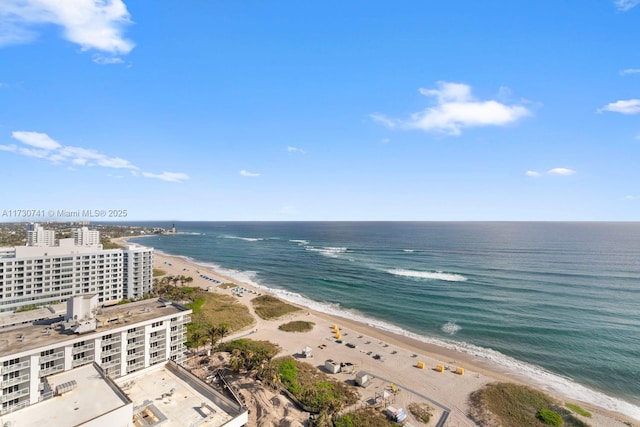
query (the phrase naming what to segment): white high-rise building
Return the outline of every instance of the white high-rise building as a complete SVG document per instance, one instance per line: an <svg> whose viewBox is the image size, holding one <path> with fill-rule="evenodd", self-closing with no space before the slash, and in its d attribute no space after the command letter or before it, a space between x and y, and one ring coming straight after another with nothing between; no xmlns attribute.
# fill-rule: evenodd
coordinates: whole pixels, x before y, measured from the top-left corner
<svg viewBox="0 0 640 427"><path fill-rule="evenodd" d="M31 223L27 225L26 232L27 246L53 246L55 243L55 231L51 230L47 230L37 223Z"/></svg>
<svg viewBox="0 0 640 427"><path fill-rule="evenodd" d="M98 230L91 230L85 226L80 228L73 230L73 237L75 245L82 246L88 246L100 244L100 234Z"/></svg>
<svg viewBox="0 0 640 427"><path fill-rule="evenodd" d="M74 231L74 238L60 239L57 245L36 245L0 248L0 312L13 311L33 306L43 306L57 303L75 295L91 293L98 295L98 304L103 305L113 304L125 299L135 300L153 292L153 248L130 244L123 249L114 249L104 250L99 241L99 232L82 227ZM44 230L38 224L30 224L29 231L36 242Z"/></svg>
<svg viewBox="0 0 640 427"><path fill-rule="evenodd" d="M133 299L143 296L149 293L153 290L153 248L133 244L126 246L123 250L123 260L124 294L126 298Z"/></svg>
<svg viewBox="0 0 640 427"><path fill-rule="evenodd" d="M60 239L58 246L21 246L0 250L0 312L11 311L31 306L44 306L64 301L74 295L89 293L98 294L100 305L118 302L125 297L124 275L124 258L122 249L103 250L102 245L82 246L75 246L72 238Z"/></svg>

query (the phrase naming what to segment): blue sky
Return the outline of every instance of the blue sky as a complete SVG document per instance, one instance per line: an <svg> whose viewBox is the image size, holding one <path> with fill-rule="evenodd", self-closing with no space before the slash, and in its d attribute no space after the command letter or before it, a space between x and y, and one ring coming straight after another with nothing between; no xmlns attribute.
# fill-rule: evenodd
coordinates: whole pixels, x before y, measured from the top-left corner
<svg viewBox="0 0 640 427"><path fill-rule="evenodd" d="M638 220L640 207L640 0L397 2L178 1L3 0L0 4L0 162L3 180L0 202L0 221L9 221L13 210L32 209L44 212L43 217L17 219L49 220L49 210L127 210L126 220Z"/></svg>

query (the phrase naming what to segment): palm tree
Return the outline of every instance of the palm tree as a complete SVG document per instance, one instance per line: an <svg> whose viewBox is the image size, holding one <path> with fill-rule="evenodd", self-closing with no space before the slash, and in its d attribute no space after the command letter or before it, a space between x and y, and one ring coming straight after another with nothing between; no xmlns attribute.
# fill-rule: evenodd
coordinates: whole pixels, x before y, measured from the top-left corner
<svg viewBox="0 0 640 427"><path fill-rule="evenodd" d="M202 341L203 336L199 328L196 329L195 328L191 334L191 338L190 340L196 350L196 354L200 353L199 352L199 347Z"/></svg>
<svg viewBox="0 0 640 427"><path fill-rule="evenodd" d="M220 335L219 328L213 325L207 325L206 328L206 332L210 342L211 346L211 350L213 351L218 341Z"/></svg>
<svg viewBox="0 0 640 427"><path fill-rule="evenodd" d="M225 322L223 322L219 324L217 328L220 341L221 341L232 332L231 328L229 324Z"/></svg>

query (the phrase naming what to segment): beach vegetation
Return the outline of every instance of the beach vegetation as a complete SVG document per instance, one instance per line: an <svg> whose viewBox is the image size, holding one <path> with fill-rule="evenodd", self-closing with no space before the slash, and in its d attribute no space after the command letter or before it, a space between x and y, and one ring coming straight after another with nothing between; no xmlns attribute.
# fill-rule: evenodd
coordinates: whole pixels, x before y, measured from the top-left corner
<svg viewBox="0 0 640 427"><path fill-rule="evenodd" d="M280 351L280 347L276 344L266 341L260 341L248 339L239 339L220 344L219 350L231 353L230 364L231 369L238 372L243 369L250 371L266 364Z"/></svg>
<svg viewBox="0 0 640 427"><path fill-rule="evenodd" d="M396 427L402 424L400 424L389 420L387 416L380 411L373 408L363 408L333 418L333 427L357 427L361 426L374 427Z"/></svg>
<svg viewBox="0 0 640 427"><path fill-rule="evenodd" d="M192 302L186 304L186 307L192 310L192 314L197 315L195 314L200 314L202 307L206 301L207 300L203 297L197 297L199 298L195 298Z"/></svg>
<svg viewBox="0 0 640 427"><path fill-rule="evenodd" d="M152 275L153 277L157 277L164 276L168 273L166 271L161 269L155 268L153 268Z"/></svg>
<svg viewBox="0 0 640 427"><path fill-rule="evenodd" d="M516 425L522 427L541 427L547 425L561 425L575 427L584 427L589 425L577 418L554 399L543 392L528 386L511 383L491 383L482 388L471 393L469 400L471 405L470 415L480 426L494 426L498 425L509 426ZM551 414L551 412L558 414L563 424L551 424L557 421L557 417Z"/></svg>
<svg viewBox="0 0 640 427"><path fill-rule="evenodd" d="M277 329L288 332L308 332L312 330L315 325L315 323L307 321L293 321L280 325Z"/></svg>
<svg viewBox="0 0 640 427"><path fill-rule="evenodd" d="M582 416L587 417L592 417L592 414L588 411L576 404L570 403L565 403L565 406L574 412Z"/></svg>
<svg viewBox="0 0 640 427"><path fill-rule="evenodd" d="M336 414L347 406L355 404L360 398L355 388L344 383L335 381L327 375L319 371L311 364L299 361L290 356L285 356L274 360L259 373L260 377L269 385L276 389L284 389L303 409L313 413L330 414Z"/></svg>
<svg viewBox="0 0 640 427"><path fill-rule="evenodd" d="M123 249L124 247L125 246L112 242L109 237L104 237L100 239L101 241L102 246L104 250L113 249Z"/></svg>
<svg viewBox="0 0 640 427"><path fill-rule="evenodd" d="M425 424L428 424L433 414L433 410L430 406L425 403L411 402L407 407L410 413L419 421Z"/></svg>
<svg viewBox="0 0 640 427"><path fill-rule="evenodd" d="M238 286L234 283L231 283L227 282L219 285L218 288L223 289L229 289L237 287Z"/></svg>
<svg viewBox="0 0 640 427"><path fill-rule="evenodd" d="M284 302L279 299L269 295L263 295L255 298L252 301L256 314L263 319L267 320L279 318L283 316L300 310L299 308L291 304Z"/></svg>
<svg viewBox="0 0 640 427"><path fill-rule="evenodd" d="M549 409L541 409L536 413L536 417L540 420L545 424L555 426L562 426L564 422L561 415L557 412Z"/></svg>

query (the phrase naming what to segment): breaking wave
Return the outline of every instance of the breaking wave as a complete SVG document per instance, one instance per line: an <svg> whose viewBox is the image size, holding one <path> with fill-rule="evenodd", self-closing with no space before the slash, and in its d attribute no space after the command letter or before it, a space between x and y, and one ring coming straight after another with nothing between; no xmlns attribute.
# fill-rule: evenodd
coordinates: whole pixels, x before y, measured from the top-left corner
<svg viewBox="0 0 640 427"><path fill-rule="evenodd" d="M466 281L468 279L464 276L459 274L440 272L442 271L419 271L399 269L392 269L387 271L388 273L399 276L419 278L432 280L436 280L456 282Z"/></svg>

